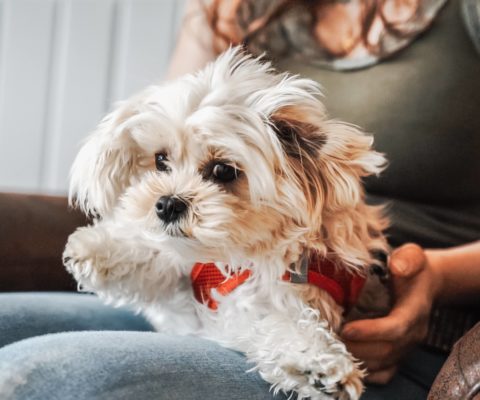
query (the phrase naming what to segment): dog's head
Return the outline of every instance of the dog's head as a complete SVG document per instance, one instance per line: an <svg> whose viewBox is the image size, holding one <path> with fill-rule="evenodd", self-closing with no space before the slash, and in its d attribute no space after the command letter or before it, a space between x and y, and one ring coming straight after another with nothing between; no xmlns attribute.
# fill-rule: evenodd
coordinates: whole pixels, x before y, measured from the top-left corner
<svg viewBox="0 0 480 400"><path fill-rule="evenodd" d="M222 260L272 253L300 252L303 247L313 246L320 250L342 247L345 254L349 252L348 246L363 247L358 243L353 243L358 235L374 236L368 222L360 233L355 218L369 219L358 206L363 203L362 177L379 172L385 160L381 155L371 150L372 138L358 131L355 127L327 119L319 95L319 86L313 81L273 71L269 64L244 54L238 49L231 49L199 73L150 88L122 104L102 121L97 130L89 137L75 160L71 173L70 196L85 212L131 224L151 237L157 235L167 243L185 243L189 249L187 256L201 261L202 257L217 257ZM356 249L352 257L367 257L368 249Z"/></svg>

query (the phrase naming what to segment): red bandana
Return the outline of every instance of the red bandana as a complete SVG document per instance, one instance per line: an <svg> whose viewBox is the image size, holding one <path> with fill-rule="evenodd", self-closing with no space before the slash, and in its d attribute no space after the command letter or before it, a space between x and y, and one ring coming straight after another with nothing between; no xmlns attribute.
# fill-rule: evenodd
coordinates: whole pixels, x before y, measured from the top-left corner
<svg viewBox="0 0 480 400"><path fill-rule="evenodd" d="M302 268L304 271L299 274L286 272L282 279L294 283L307 283L312 284L329 293L336 302L346 310L350 309L354 305L357 300L365 282L365 277L336 267L334 263L326 259L320 259L315 253ZM211 290L214 289L220 294L224 296L230 293L249 278L252 272L249 269L237 274L233 274L227 279L214 263L196 263L193 268L191 274L191 280L195 298L201 303L206 304L211 310L216 310L218 306L217 302L211 297Z"/></svg>

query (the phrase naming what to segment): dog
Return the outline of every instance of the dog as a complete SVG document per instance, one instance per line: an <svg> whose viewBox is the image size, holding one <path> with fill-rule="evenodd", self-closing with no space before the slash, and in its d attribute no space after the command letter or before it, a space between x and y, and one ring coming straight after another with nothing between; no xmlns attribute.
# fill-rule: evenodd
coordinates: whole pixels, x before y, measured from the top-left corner
<svg viewBox="0 0 480 400"><path fill-rule="evenodd" d="M296 393L298 399L359 399L364 371L337 336L346 313L353 307L372 266L381 264L374 254L389 251L383 232L388 223L381 207L366 205L361 179L381 172L385 165L385 157L372 149L373 138L354 126L328 118L321 100L320 86L314 81L274 70L268 61L248 55L238 48L231 48L201 71L147 89L118 105L99 125L80 150L71 168L70 202L95 218L90 226L78 228L69 238L63 255L66 268L78 282L80 290L94 292L108 304L132 306L145 315L159 331L205 337L245 354L274 392Z"/></svg>

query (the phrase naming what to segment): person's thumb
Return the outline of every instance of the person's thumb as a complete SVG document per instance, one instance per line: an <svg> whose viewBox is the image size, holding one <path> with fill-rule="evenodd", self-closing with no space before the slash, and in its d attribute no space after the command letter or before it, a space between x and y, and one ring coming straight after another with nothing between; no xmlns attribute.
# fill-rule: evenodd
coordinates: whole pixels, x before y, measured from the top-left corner
<svg viewBox="0 0 480 400"><path fill-rule="evenodd" d="M388 263L390 271L395 277L408 279L413 277L423 270L425 262L425 255L423 249L419 246L412 243L408 243L398 248L390 255Z"/></svg>

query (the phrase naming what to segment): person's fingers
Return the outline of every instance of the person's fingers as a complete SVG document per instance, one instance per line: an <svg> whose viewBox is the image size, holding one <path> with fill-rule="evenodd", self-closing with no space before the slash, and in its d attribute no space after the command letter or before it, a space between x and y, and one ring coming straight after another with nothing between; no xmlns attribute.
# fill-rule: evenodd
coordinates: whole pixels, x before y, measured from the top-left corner
<svg viewBox="0 0 480 400"><path fill-rule="evenodd" d="M396 357L395 359L375 360L367 360L363 361L362 365L366 368L369 373L374 373L385 370L386 369L391 367L392 366L397 364L398 360Z"/></svg>
<svg viewBox="0 0 480 400"><path fill-rule="evenodd" d="M393 377L396 372L397 368L396 364L385 369L371 373L366 376L365 380L367 383L383 385L388 383Z"/></svg>
<svg viewBox="0 0 480 400"><path fill-rule="evenodd" d="M396 341L406 335L410 325L409 315L401 309L394 309L388 316L374 319L366 319L354 321L346 324L341 333L341 335L344 339L352 341Z"/></svg>
<svg viewBox="0 0 480 400"><path fill-rule="evenodd" d="M357 358L361 360L382 359L390 358L394 351L394 345L390 342L365 342L349 341L345 341L348 350Z"/></svg>
<svg viewBox="0 0 480 400"><path fill-rule="evenodd" d="M417 275L421 271L422 271L426 260L424 252L422 248L414 243L408 243L394 250L390 256L388 262L390 271L395 277L402 278L411 278Z"/></svg>
<svg viewBox="0 0 480 400"><path fill-rule="evenodd" d="M354 356L362 362L369 372L373 372L379 370L389 367L397 362L399 358L398 351L392 343L388 342L346 342L347 348Z"/></svg>

